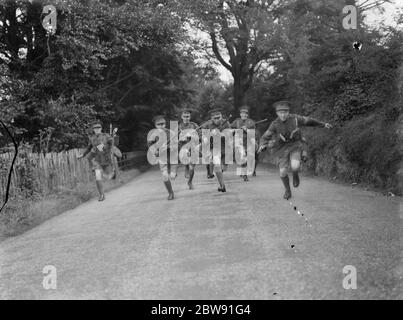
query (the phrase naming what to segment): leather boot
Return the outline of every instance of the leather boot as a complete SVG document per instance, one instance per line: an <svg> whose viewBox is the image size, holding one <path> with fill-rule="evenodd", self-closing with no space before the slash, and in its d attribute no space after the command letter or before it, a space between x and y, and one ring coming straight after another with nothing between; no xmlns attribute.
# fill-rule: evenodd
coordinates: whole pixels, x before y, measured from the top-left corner
<svg viewBox="0 0 403 320"><path fill-rule="evenodd" d="M219 186L218 191L221 192L226 192L226 188L224 182L223 173L221 172L216 172L217 179L219 183Z"/></svg>
<svg viewBox="0 0 403 320"><path fill-rule="evenodd" d="M98 202L99 200L100 202L105 200L105 197L103 187L102 181L96 181L96 185L98 190L99 196Z"/></svg>
<svg viewBox="0 0 403 320"><path fill-rule="evenodd" d="M169 194L168 199L169 200L173 200L174 198L174 193L172 187L171 181L169 179L168 181L164 181L164 184Z"/></svg>
<svg viewBox="0 0 403 320"><path fill-rule="evenodd" d="M285 189L284 199L288 200L289 199L290 199L292 195L291 192L290 186L289 179L288 175L284 177L281 177L281 179L284 185Z"/></svg>
<svg viewBox="0 0 403 320"><path fill-rule="evenodd" d="M188 185L190 190L193 190L194 188L192 182L194 175L195 172L194 169L190 169L189 172L189 176Z"/></svg>
<svg viewBox="0 0 403 320"><path fill-rule="evenodd" d="M296 171L294 172L293 173L293 185L296 189L300 184L300 181L298 172Z"/></svg>
<svg viewBox="0 0 403 320"><path fill-rule="evenodd" d="M190 169L188 165L186 165L185 168L185 179L188 179L189 177L190 172L189 174L190 170Z"/></svg>
<svg viewBox="0 0 403 320"><path fill-rule="evenodd" d="M207 170L208 174L207 175L208 179L211 179L215 177L213 172L212 171L213 169L211 164L208 164L207 166Z"/></svg>

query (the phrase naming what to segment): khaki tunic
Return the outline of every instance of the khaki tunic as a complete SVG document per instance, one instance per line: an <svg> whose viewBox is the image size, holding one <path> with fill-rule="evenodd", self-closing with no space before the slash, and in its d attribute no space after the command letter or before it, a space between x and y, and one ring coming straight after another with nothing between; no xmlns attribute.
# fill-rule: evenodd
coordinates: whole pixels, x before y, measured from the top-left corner
<svg viewBox="0 0 403 320"><path fill-rule="evenodd" d="M89 144L87 148L86 153L90 153L88 158L92 167L92 170L100 169L107 170L109 166L112 166L112 152L113 138L109 134L105 133L101 133L97 135L93 135L89 137ZM101 146L103 144L103 148L97 148Z"/></svg>
<svg viewBox="0 0 403 320"><path fill-rule="evenodd" d="M270 126L260 139L260 146L267 146L269 142L274 141L273 151L276 161L280 168L284 168L289 166L290 155L295 153L296 155L300 157L301 152L305 147L305 143L299 127L310 126L315 126L324 127L325 123L316 120L312 118L291 114L284 123L278 118L272 122Z"/></svg>

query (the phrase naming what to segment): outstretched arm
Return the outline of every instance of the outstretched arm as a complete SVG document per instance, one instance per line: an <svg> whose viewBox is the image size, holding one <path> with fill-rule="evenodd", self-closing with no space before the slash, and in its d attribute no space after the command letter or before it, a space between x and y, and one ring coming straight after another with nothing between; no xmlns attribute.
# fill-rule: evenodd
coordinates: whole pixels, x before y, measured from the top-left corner
<svg viewBox="0 0 403 320"><path fill-rule="evenodd" d="M272 124L271 124L267 131L264 133L260 140L258 153L259 152L264 151L268 146L272 138L276 131L275 128L276 127Z"/></svg>
<svg viewBox="0 0 403 320"><path fill-rule="evenodd" d="M307 117L303 116L305 117L298 117L298 124L301 126L305 126L320 127L324 127L329 129L333 127L328 123L323 122L315 119L313 118Z"/></svg>

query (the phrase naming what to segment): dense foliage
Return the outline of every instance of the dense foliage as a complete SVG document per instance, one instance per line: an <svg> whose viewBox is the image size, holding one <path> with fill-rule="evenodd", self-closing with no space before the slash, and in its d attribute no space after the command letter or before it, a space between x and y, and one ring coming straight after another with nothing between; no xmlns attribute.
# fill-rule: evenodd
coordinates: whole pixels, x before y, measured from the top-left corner
<svg viewBox="0 0 403 320"><path fill-rule="evenodd" d="M345 30L342 26L342 7L347 4L358 4L353 0L324 1L320 0L261 1L221 0L192 1L182 0L65 0L55 1L58 14L56 34L48 33L42 26L42 9L45 2L38 0L7 0L0 3L0 116L17 136L32 146L34 151L57 151L85 146L89 125L94 118L102 119L107 131L110 123L119 127L121 147L125 151L143 147L152 116L162 112L175 119L181 107L195 107L198 111L196 121L206 120L208 109L218 106L223 107L227 116L236 115L240 104L250 104L252 117L259 120L267 117L272 120L275 115L270 105L278 99L292 100L296 112L326 120L336 125L333 131L309 130L305 132L310 144L309 168L317 173L370 183L379 187L397 190L397 172L401 158L397 129L402 103L403 29L387 27L371 28L363 23L364 14L374 1L365 1L357 30ZM222 84L217 73L206 61L219 63L229 70L233 77L233 84ZM0 130L0 148L9 142L4 132ZM352 47L353 41L362 41L363 47L360 52ZM206 37L195 39L195 29L206 33ZM378 6L386 1L376 1Z"/></svg>
<svg viewBox="0 0 403 320"><path fill-rule="evenodd" d="M134 139L137 133L146 131L144 121L149 120L152 113L172 110L189 96L187 85L183 79L184 67L193 60L180 46L187 36L180 18L166 10L160 10L157 1L83 1L73 0L57 2L57 29L55 34L49 34L42 26L40 18L44 2L37 1L5 1L0 6L0 44L2 106L0 110L0 116L9 123L13 118L15 127L25 129L21 138L35 143L36 150L46 151L66 149L82 145L86 140L87 125L95 118L102 118L107 130L110 122L122 128L124 148L131 149L138 139ZM49 139L49 144L42 142Z"/></svg>

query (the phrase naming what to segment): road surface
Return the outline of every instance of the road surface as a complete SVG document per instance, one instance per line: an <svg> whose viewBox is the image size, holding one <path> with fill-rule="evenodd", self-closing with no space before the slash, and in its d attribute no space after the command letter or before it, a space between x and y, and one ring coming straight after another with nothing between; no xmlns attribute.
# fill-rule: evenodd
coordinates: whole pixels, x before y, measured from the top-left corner
<svg viewBox="0 0 403 320"><path fill-rule="evenodd" d="M294 191L293 205L282 199L282 186L275 170L260 168L257 177L245 183L233 172L226 173L228 193L217 193L216 181L205 179L205 166L199 166L195 178L195 190L188 190L181 170L174 184L176 200L169 202L158 170L152 169L121 188L108 192L106 202L100 203L95 199L50 220L24 234L0 243L0 299L7 299L399 299L403 299L402 226L401 198L386 198L380 194L328 182L324 179L304 177L300 188ZM347 265L355 266L357 274L357 289L343 289L343 278L354 273L343 274L343 268ZM45 290L43 284L45 266L55 266L57 290Z"/></svg>

